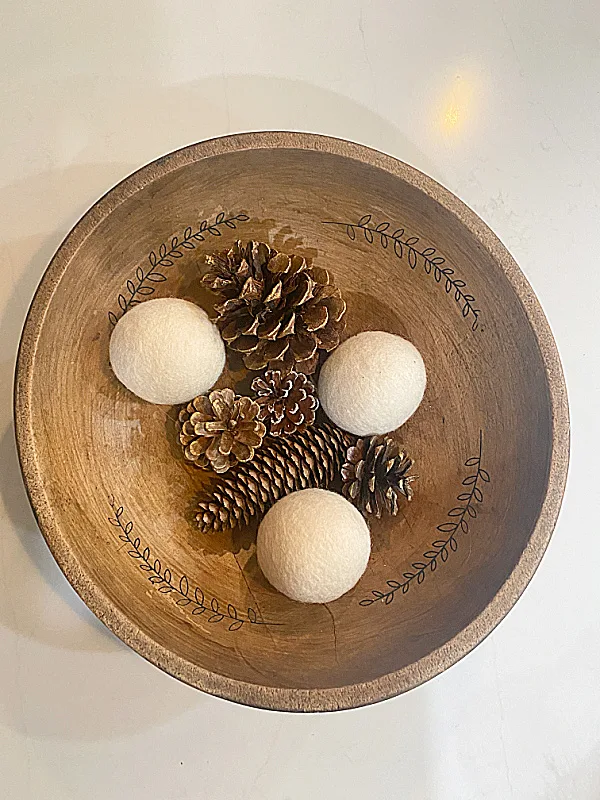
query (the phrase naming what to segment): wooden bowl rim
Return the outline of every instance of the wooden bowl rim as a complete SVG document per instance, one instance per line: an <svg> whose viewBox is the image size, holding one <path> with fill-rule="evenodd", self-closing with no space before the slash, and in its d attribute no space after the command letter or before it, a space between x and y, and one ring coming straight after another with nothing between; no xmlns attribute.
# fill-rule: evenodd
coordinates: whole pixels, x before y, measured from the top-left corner
<svg viewBox="0 0 600 800"><path fill-rule="evenodd" d="M56 252L44 274L30 306L21 337L16 368L14 406L17 447L26 489L42 534L66 578L93 613L124 642L157 667L196 688L239 703L267 709L291 711L326 711L359 707L398 695L441 673L471 651L505 617L529 583L543 555L554 529L563 497L569 461L570 424L566 388L558 351L548 321L528 281L499 239L473 211L443 186L408 164L370 148L346 140L307 133L272 131L229 135L193 144L158 158L124 179L94 204L75 225ZM213 156L254 149L295 149L322 152L349 158L378 168L399 178L434 199L457 218L499 264L521 302L539 346L549 383L553 436L550 469L546 492L536 526L520 559L503 585L479 616L444 645L402 669L367 682L327 689L299 689L266 687L228 678L193 664L152 640L109 600L100 587L92 582L70 548L69 539L59 528L44 489L32 437L32 379L37 346L47 310L55 290L74 254L99 223L126 199L151 182L183 166Z"/></svg>

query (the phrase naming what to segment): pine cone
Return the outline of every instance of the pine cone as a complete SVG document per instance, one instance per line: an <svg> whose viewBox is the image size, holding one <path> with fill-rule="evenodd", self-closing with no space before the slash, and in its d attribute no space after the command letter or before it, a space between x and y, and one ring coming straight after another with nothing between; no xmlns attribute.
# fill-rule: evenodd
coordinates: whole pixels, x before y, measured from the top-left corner
<svg viewBox="0 0 600 800"><path fill-rule="evenodd" d="M209 271L202 277L203 282L216 293L227 299L236 299L242 290L248 278L262 280L263 272L270 258L277 253L264 243L250 242L243 246L241 241L236 241L229 251L223 251L206 257L205 261L210 267Z"/></svg>
<svg viewBox="0 0 600 800"><path fill-rule="evenodd" d="M199 499L198 510L196 517L199 529L206 533L232 528L241 523L248 524L251 518L262 514L281 497L295 491L307 488L327 488L339 473L350 441L350 436L327 422L286 437L267 436L251 461L239 465L217 480L211 490L203 492Z"/></svg>
<svg viewBox="0 0 600 800"><path fill-rule="evenodd" d="M379 519L384 509L393 515L397 515L399 495L403 495L409 501L412 496L411 482L416 478L406 474L414 463L389 436L373 436L359 440L348 448L346 460L341 469L343 482L342 493L362 511L368 514L373 514Z"/></svg>
<svg viewBox="0 0 600 800"><path fill-rule="evenodd" d="M299 373L293 370L283 376L280 370L268 370L263 377L256 377L252 384L252 388L256 395L255 401L260 405L259 419L268 424L270 435L278 436L304 430L314 423L316 410L319 404L312 381L303 373Z"/></svg>
<svg viewBox="0 0 600 800"><path fill-rule="evenodd" d="M319 350L331 351L339 344L346 305L339 290L333 284L327 270L309 266L301 256L281 254L264 243L250 241L245 246L238 240L230 250L219 253L207 260L211 268L202 281L225 300L215 307L216 321L224 339L232 349L242 353L245 366L251 370L262 370L268 365L274 369L289 369L294 367L308 374L314 372L318 364Z"/></svg>
<svg viewBox="0 0 600 800"><path fill-rule="evenodd" d="M211 468L218 473L222 473L238 462L246 462L253 458L256 448L260 446L266 431L265 425L257 419L260 409L259 405L250 398L236 396L232 389L214 390L207 396L203 395L196 398L180 411L179 418L180 431L179 436L186 458L204 468Z"/></svg>

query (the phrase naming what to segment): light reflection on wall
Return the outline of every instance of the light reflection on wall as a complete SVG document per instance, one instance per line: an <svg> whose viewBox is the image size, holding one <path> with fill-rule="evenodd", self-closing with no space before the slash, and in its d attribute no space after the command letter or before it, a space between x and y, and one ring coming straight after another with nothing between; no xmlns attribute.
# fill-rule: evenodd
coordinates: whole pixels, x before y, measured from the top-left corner
<svg viewBox="0 0 600 800"><path fill-rule="evenodd" d="M476 82L472 77L457 73L451 80L450 84L445 90L442 96L438 124L443 132L455 136L464 131L474 120L476 89Z"/></svg>

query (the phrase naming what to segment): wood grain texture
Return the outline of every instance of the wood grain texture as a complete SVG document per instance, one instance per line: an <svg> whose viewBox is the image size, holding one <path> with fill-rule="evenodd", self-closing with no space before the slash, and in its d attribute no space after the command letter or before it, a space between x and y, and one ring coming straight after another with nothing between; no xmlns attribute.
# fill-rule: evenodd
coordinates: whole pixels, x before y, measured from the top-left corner
<svg viewBox="0 0 600 800"><path fill-rule="evenodd" d="M231 136L190 146L151 163L111 190L79 222L56 253L34 298L22 337L15 389L15 418L22 471L40 527L63 572L89 607L122 639L158 667L198 688L236 701L267 708L305 711L347 708L374 702L410 689L450 666L482 640L510 609L534 573L550 537L562 499L568 463L569 427L565 386L555 344L535 296L508 252L479 218L447 190L402 162L352 143L313 135L275 132ZM384 329L411 339L425 358L430 380L422 406L398 434L418 464L415 499L398 517L372 523L373 553L367 572L352 592L326 607L296 604L271 589L257 567L252 529L210 537L200 535L189 522L199 473L178 458L173 409L149 405L131 395L113 376L108 364L109 314L121 314L119 294L127 298L152 265L147 256L154 251L165 281L142 281L158 296L180 296L209 307L212 300L198 285L202 256L239 238L270 240L281 251L296 251L331 270L348 303L346 336L367 329ZM201 234L192 247L176 246L190 229ZM239 373L226 373L219 385L238 379ZM234 229L222 221L241 215Z"/></svg>

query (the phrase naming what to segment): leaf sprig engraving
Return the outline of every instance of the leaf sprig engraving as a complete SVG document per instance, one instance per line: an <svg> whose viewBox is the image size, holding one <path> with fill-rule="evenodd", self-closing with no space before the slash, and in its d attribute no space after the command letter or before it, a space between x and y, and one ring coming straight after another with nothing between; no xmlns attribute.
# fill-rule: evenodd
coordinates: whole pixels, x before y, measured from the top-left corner
<svg viewBox="0 0 600 800"><path fill-rule="evenodd" d="M447 513L448 520L435 528L446 537L436 539L422 555L421 560L413 562L410 567L402 575L403 580L387 580L385 591L373 590L370 596L360 600L360 606L369 606L379 601L389 606L398 591L406 595L414 582L420 584L424 581L427 571L434 572L437 568L439 562L446 562L450 552L454 552L458 549L457 534L469 534L469 521L477 517L478 508L484 499L482 485L490 482L490 474L481 465L483 446L483 434L480 430L478 455L466 460L464 465L475 470L462 481L463 490L456 496L459 503Z"/></svg>
<svg viewBox="0 0 600 800"><path fill-rule="evenodd" d="M193 616L206 615L209 623L226 623L229 631L237 631L247 624L275 626L280 623L267 622L260 618L254 608L249 607L245 615L230 603L223 605L216 597L208 598L200 587L192 587L187 576L183 574L177 579L169 568L164 566L158 558L152 558L150 548L142 545L140 537L134 534L134 522L124 520L124 507L118 504L111 495L109 502L113 515L108 517L108 521L119 530L119 539L129 546L127 550L128 555L137 561L140 569L147 573L147 580L162 594L171 595L178 606L187 608Z"/></svg>
<svg viewBox="0 0 600 800"><path fill-rule="evenodd" d="M111 310L108 315L111 324L115 325L121 315L126 313L129 308L141 302L142 297L152 295L155 290L154 284L166 281L167 277L162 270L171 267L177 259L183 258L185 251L193 250L209 236L217 237L222 235L220 228L224 226L231 229L236 229L238 223L248 221L250 217L243 212L226 218L225 212L219 212L212 223L206 219L202 220L196 231L189 225L180 237L175 235L167 242L163 242L157 251L153 250L148 256L149 267L137 266L135 273L135 279L129 279L126 283L126 290L118 295L119 315Z"/></svg>
<svg viewBox="0 0 600 800"><path fill-rule="evenodd" d="M464 318L472 318L471 327L474 332L478 328L480 311L475 305L476 301L474 296L468 292L466 282L456 277L454 269L446 265L446 259L437 253L436 249L430 246L419 249L420 240L418 236L406 236L405 229L401 227L393 230L390 222L385 221L378 224L372 223L372 214L366 214L355 223L332 221L324 221L323 224L344 227L347 235L351 240L356 240L357 232L362 234L368 243L372 244L377 240L384 249L391 248L399 259L406 259L411 269L415 270L420 262L426 274L433 276L434 280L445 288L446 293L453 296L461 311Z"/></svg>

